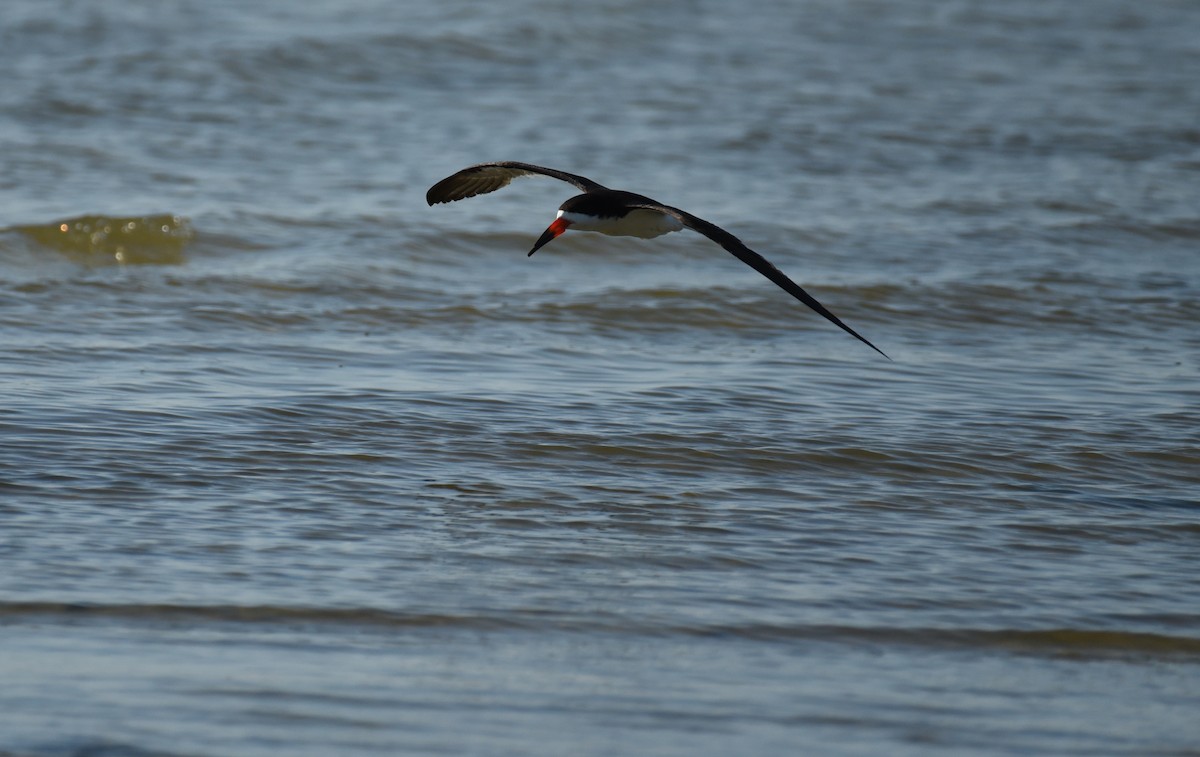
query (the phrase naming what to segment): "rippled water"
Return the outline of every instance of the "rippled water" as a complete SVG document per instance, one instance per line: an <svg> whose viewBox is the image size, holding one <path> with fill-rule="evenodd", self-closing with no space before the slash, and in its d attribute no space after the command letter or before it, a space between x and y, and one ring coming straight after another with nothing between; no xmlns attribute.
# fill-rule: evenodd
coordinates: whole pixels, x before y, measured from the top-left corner
<svg viewBox="0 0 1200 757"><path fill-rule="evenodd" d="M1200 749L1200 248L1200 7L1190 2L709 2L179 3L12 0L0 15L0 328L0 755L712 754L1197 754ZM685 208L738 234L896 360L883 360L697 234L645 241L575 233L524 256L571 187L529 178L493 195L429 209L424 189L468 163L507 159L557 166Z"/></svg>

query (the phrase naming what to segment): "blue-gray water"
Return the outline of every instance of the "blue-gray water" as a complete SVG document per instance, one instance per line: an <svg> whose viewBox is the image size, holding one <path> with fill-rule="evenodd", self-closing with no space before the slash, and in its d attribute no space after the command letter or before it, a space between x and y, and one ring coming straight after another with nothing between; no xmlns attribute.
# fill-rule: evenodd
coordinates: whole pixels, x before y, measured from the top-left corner
<svg viewBox="0 0 1200 757"><path fill-rule="evenodd" d="M1200 4L1166 0L598 2L207 2L6 0L0 14L0 755L26 757L187 757L307 755L1200 754ZM495 194L429 209L423 191L461 166L495 159L552 165L681 206L738 234L894 358L888 363L695 233L644 241L570 232L529 259L524 255L572 188L549 179L524 179Z"/></svg>

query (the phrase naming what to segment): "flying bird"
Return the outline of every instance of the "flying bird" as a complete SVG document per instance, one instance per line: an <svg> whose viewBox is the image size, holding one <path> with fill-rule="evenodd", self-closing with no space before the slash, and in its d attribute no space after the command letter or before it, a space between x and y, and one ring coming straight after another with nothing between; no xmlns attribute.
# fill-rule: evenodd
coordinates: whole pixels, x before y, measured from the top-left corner
<svg viewBox="0 0 1200 757"><path fill-rule="evenodd" d="M425 195L429 205L451 202L495 191L509 184L516 177L542 175L568 182L583 192L566 200L560 207L556 218L538 239L528 254L530 256L568 229L599 232L607 235L652 238L688 227L716 243L803 303L886 358L886 354L843 322L775 266L732 234L717 226L687 212L631 192L610 189L588 178L563 171L520 162L502 161L469 166L434 184Z"/></svg>

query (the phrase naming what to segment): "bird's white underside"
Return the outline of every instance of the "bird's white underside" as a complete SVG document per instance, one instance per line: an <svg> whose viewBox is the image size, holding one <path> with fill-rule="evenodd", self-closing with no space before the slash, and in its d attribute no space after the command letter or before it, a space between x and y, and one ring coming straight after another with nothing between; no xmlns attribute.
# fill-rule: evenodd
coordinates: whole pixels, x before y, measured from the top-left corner
<svg viewBox="0 0 1200 757"><path fill-rule="evenodd" d="M640 209L634 210L619 218L600 218L559 210L557 215L570 223L569 229L585 231L592 231L615 236L629 236L648 239L683 229L683 224L672 216L653 210Z"/></svg>

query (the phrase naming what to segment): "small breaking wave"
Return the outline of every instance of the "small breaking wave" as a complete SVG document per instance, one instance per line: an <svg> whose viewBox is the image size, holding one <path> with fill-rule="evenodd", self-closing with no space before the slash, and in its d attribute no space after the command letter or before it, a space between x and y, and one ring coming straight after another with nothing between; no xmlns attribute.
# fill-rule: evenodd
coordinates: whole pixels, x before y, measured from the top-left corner
<svg viewBox="0 0 1200 757"><path fill-rule="evenodd" d="M1193 660L1200 654L1200 640L1194 636L1094 628L1053 627L1040 629L893 627L723 623L688 625L665 624L644 618L585 615L530 609L471 614L409 612L366 607L308 607L249 605L113 604L43 601L0 603L0 624L94 621L98 622L192 624L197 623L252 624L270 627L358 626L362 628L437 629L508 632L537 631L700 637L733 637L760 641L922 646L947 650L992 650L1024 655L1082 658L1111 657L1163 658ZM1192 616L1180 616L1183 623L1190 624Z"/></svg>
<svg viewBox="0 0 1200 757"><path fill-rule="evenodd" d="M37 250L52 250L76 262L87 265L176 265L185 262L185 250L195 236L190 222L181 216L165 214L142 216L121 216L87 215L37 224L12 226L0 230L0 245L5 246L4 237L14 236L33 244Z"/></svg>

